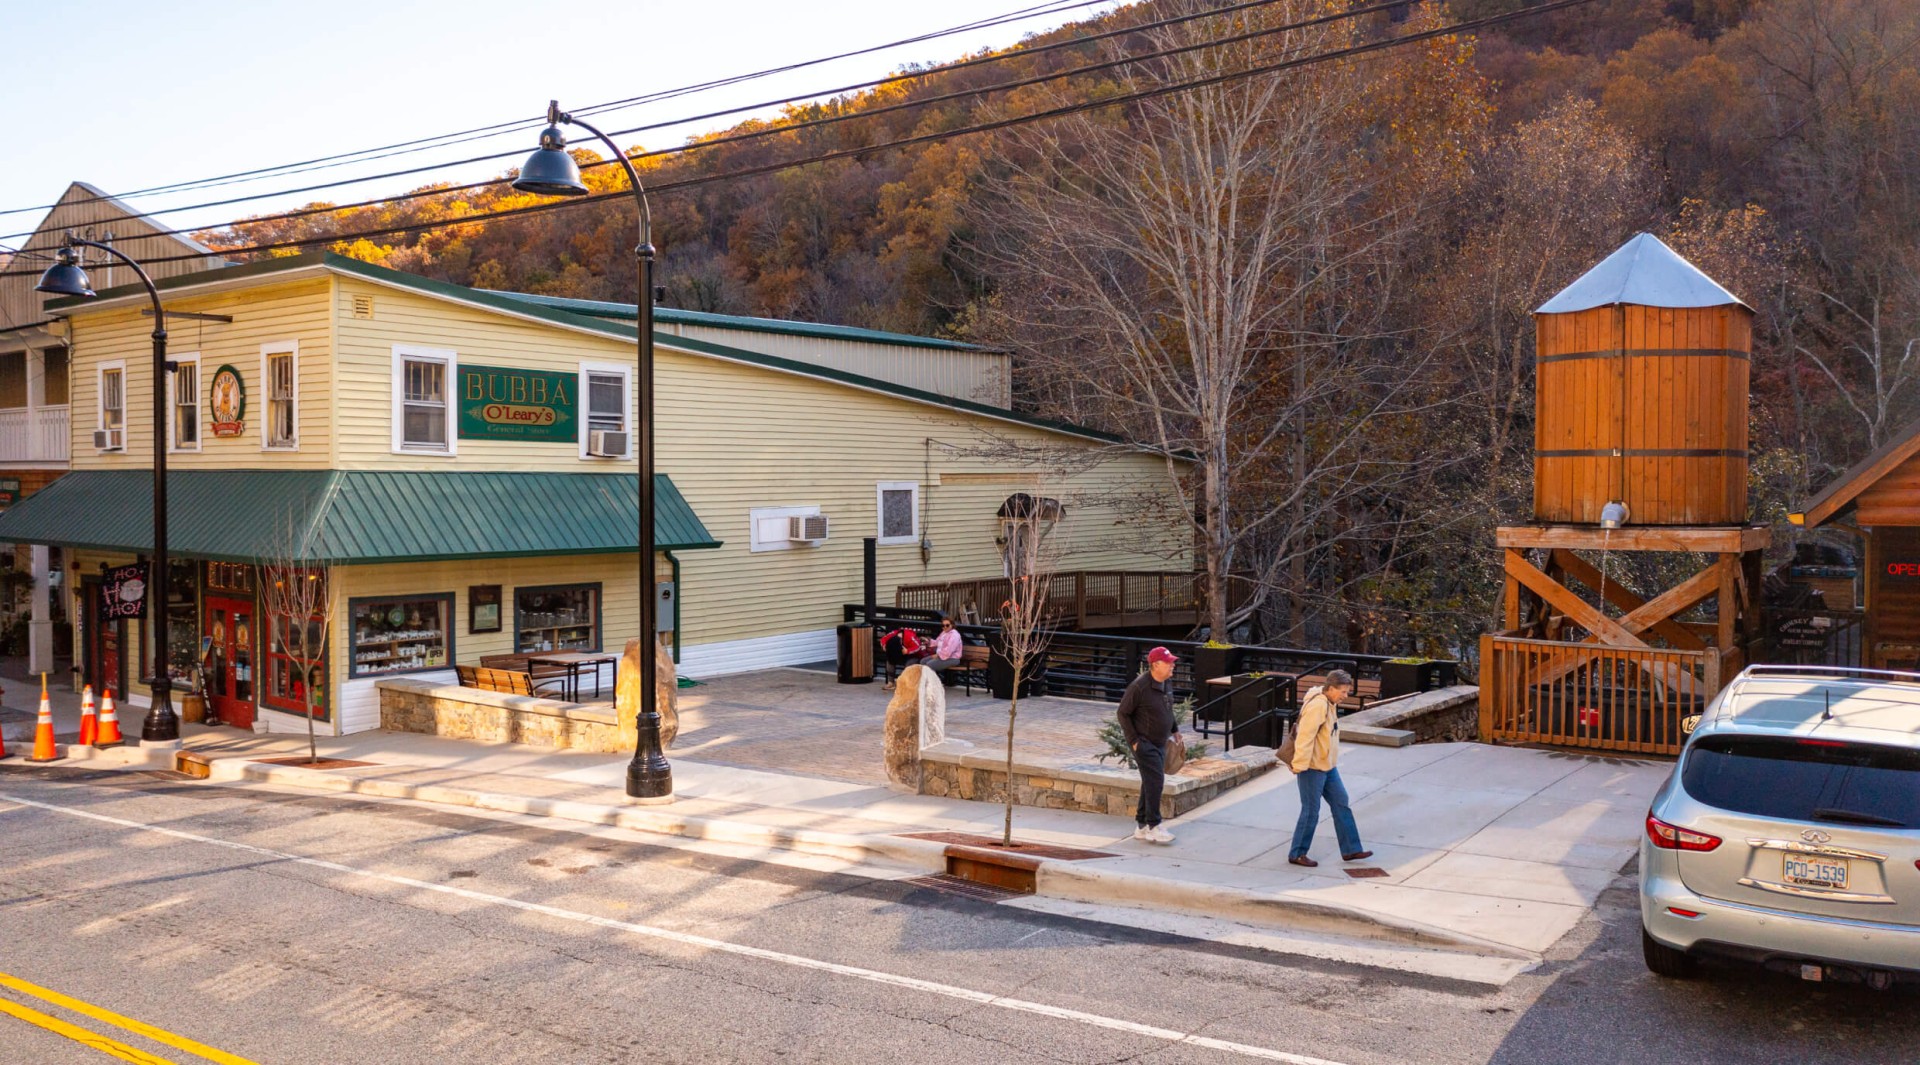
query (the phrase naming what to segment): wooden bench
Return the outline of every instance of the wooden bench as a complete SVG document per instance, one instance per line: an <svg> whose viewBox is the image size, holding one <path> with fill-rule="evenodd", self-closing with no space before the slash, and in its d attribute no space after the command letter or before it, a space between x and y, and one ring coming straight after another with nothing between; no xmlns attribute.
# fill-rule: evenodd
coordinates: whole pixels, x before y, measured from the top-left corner
<svg viewBox="0 0 1920 1065"><path fill-rule="evenodd" d="M958 674L965 688L967 696L971 696L971 687L977 678L984 688L989 686L984 675L990 663L990 649L983 645L963 645L959 663L953 668Z"/></svg>
<svg viewBox="0 0 1920 1065"><path fill-rule="evenodd" d="M481 690L543 698L553 698L559 693L556 685L543 685L529 672L483 667L456 665L460 685Z"/></svg>
<svg viewBox="0 0 1920 1065"><path fill-rule="evenodd" d="M528 673L537 687L564 682L569 676L569 672L564 666L550 665L533 666L530 662L532 656L527 654L480 655L479 667Z"/></svg>

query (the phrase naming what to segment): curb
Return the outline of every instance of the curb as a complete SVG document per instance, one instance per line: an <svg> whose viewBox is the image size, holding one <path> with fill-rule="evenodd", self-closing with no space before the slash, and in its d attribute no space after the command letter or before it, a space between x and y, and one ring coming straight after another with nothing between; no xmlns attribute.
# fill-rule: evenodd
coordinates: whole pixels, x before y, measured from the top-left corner
<svg viewBox="0 0 1920 1065"><path fill-rule="evenodd" d="M486 792L439 785L415 785L379 779L335 776L329 772L229 758L214 760L208 782L253 781L305 789L563 819L696 840L788 850L862 864L885 864L921 873L947 873L948 844L893 835L860 835L779 827L690 815L677 815L658 808L618 806ZM1357 938L1400 945L1530 961L1540 958L1527 951L1405 919L1284 895L1144 875L1084 862L1040 858L1034 872L1037 895L1065 901L1173 911L1260 926Z"/></svg>
<svg viewBox="0 0 1920 1065"><path fill-rule="evenodd" d="M933 841L884 836L861 836L816 830L783 828L690 815L678 815L656 808L619 806L476 791L438 785L415 785L376 779L333 776L325 771L266 765L241 759L215 760L208 782L243 780L279 784L307 789L556 818L705 841L784 849L859 863L882 861L922 872L945 871L944 845Z"/></svg>

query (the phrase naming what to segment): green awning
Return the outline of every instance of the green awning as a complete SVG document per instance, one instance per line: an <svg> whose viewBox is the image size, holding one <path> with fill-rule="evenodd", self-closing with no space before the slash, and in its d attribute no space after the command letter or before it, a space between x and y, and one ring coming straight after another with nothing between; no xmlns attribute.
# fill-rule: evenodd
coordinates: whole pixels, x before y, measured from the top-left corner
<svg viewBox="0 0 1920 1065"><path fill-rule="evenodd" d="M308 545L293 552L319 564L365 564L425 560L630 552L635 550L638 508L636 475L551 473L293 470L188 470L169 473L169 549L175 555L252 562L286 555L288 542ZM72 471L0 514L0 541L140 553L151 551L152 474L141 470ZM656 474L655 537L658 551L720 547L667 475Z"/></svg>

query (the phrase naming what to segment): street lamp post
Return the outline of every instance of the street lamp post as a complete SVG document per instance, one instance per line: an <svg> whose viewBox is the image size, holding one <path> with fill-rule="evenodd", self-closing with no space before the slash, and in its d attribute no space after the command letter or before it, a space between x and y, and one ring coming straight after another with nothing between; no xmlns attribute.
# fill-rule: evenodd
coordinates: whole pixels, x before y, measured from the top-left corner
<svg viewBox="0 0 1920 1065"><path fill-rule="evenodd" d="M170 703L171 686L166 614L169 570L167 485L167 375L176 368L167 359L166 315L155 283L137 261L108 244L67 235L55 264L46 270L35 287L38 292L91 299L95 294L75 248L96 248L126 263L135 271L151 299L155 324L152 334L153 382L153 467L152 566L149 574L147 624L152 635L153 676L150 683L151 707L142 727L142 745L170 746L179 744L179 720Z"/></svg>
<svg viewBox="0 0 1920 1065"><path fill-rule="evenodd" d="M528 157L512 187L520 191L563 196L580 196L589 192L572 157L565 150L567 141L560 125L577 125L603 141L627 173L637 206L639 231L636 251L639 279L637 306L637 423L633 437L638 459L639 489L638 543L640 548L639 599L640 650L636 750L627 770L626 793L639 799L666 799L672 794L671 768L661 749L659 714L655 711L658 643L656 619L654 555L653 304L655 248L652 244L650 214L642 183L630 160L606 134L579 118L561 111L553 100L548 109L548 127L541 132L538 149Z"/></svg>

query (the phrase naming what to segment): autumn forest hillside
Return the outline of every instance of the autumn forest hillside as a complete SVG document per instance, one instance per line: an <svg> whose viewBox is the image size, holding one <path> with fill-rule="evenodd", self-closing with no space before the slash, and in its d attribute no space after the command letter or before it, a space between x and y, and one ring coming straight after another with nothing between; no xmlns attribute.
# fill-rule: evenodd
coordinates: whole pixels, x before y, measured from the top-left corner
<svg viewBox="0 0 1920 1065"><path fill-rule="evenodd" d="M1449 27L1525 8L1529 0L1446 0L1319 20L1359 5L1313 0L1253 5L1160 0L1036 36L994 61L910 71L913 77L674 145L634 145L651 195L667 305L955 336L1013 350L1021 405L1201 455L1189 492L1196 537L1217 580L1248 582L1247 609L1217 622L1243 634L1369 649L1459 652L1493 620L1499 585L1490 529L1528 514L1532 446L1532 308L1638 231L1657 233L1754 308L1751 501L1756 520L1773 521L1920 412L1920 7L1909 0L1601 0L1460 34ZM220 248L429 222L448 224L402 236L342 242L347 254L470 286L631 301L632 205L615 200L479 224L461 218L545 201L496 185L284 220L261 219L202 236ZM806 167L771 165L905 138L912 144ZM1051 109L1063 117L942 139L932 135ZM625 186L611 166L586 171L596 192ZM1257 78L1216 76L1332 55ZM1153 95L1153 88L1212 79L1207 88ZM1121 105L1076 111L1073 105L1120 97Z"/></svg>

